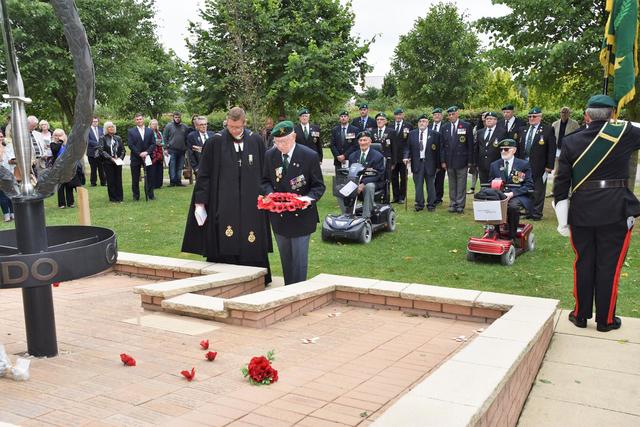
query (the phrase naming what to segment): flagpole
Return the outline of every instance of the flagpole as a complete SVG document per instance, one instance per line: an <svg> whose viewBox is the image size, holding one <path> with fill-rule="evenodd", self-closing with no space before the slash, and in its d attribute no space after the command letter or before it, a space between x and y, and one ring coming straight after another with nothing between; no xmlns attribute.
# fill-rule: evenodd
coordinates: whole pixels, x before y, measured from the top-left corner
<svg viewBox="0 0 640 427"><path fill-rule="evenodd" d="M611 45L607 45L606 54L605 59L607 66L604 67L604 77L603 82L602 93L606 96L608 92L609 78L610 73L609 72L610 63L609 63L611 55L612 50L612 46Z"/></svg>

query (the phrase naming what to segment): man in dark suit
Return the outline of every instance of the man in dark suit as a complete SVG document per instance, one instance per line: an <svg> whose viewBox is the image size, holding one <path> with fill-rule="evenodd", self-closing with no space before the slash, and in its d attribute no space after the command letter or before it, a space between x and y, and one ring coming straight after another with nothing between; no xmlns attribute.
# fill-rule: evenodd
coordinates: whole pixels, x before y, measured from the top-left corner
<svg viewBox="0 0 640 427"><path fill-rule="evenodd" d="M526 124L523 120L519 118L514 116L514 110L515 108L513 104L506 104L502 109L503 119L498 122L498 126L502 128L506 131L506 137L517 141L519 140L522 129Z"/></svg>
<svg viewBox="0 0 640 427"><path fill-rule="evenodd" d="M403 148L401 154L397 159L397 161L392 169L390 180L391 180L391 185L394 190L394 199L398 199L398 203L404 203L407 193L407 167L403 161L402 155L404 152L409 134L414 127L404 119L404 112L402 108L397 108L394 112L394 116L395 120L392 126Z"/></svg>
<svg viewBox="0 0 640 427"><path fill-rule="evenodd" d="M473 166L473 132L472 125L465 121L459 119L459 112L457 106L452 106L447 110L448 118L448 122L442 128L441 132L445 136L445 160L449 182L449 190L450 204L448 212L463 214L466 201L466 195L467 173L468 169Z"/></svg>
<svg viewBox="0 0 640 427"><path fill-rule="evenodd" d="M358 187L357 192L363 195L363 218L370 218L375 202L374 197L376 191L384 186L384 181L385 167L383 155L377 149L371 149L372 136L370 131L361 131L358 136L358 141L359 149L351 154L349 160L350 164L359 163L365 167L365 173Z"/></svg>
<svg viewBox="0 0 640 427"><path fill-rule="evenodd" d="M384 112L380 112L375 116L376 124L376 128L372 131L373 137L373 142L378 143L381 145L385 159L386 176L391 177L397 162L402 160L404 149L404 145L398 135L392 127L387 126L387 118ZM404 199L398 187L393 187L393 203L404 203ZM387 194L385 199L389 200L389 195Z"/></svg>
<svg viewBox="0 0 640 427"><path fill-rule="evenodd" d="M440 133L441 145L441 150L444 154L445 140L447 135L442 133L441 130L443 117L442 108L437 107L432 110L432 122L430 126L430 130ZM437 168L435 178L435 191L436 197L435 204L438 205L442 203L444 194L444 181L446 173L446 169L440 165Z"/></svg>
<svg viewBox="0 0 640 427"><path fill-rule="evenodd" d="M415 210L420 211L424 209L425 202L424 197L424 186L426 182L427 194L427 209L431 212L435 210L436 205L435 176L437 167L445 162L441 148L440 133L429 130L428 116L425 113L418 117L418 128L411 131L408 138L408 142L404 150L404 163L407 165L411 164L411 169L415 186Z"/></svg>
<svg viewBox="0 0 640 427"><path fill-rule="evenodd" d="M485 116L485 122L484 127L477 131L474 146L474 163L477 165L480 182L482 184L489 182L489 170L492 163L500 158L500 149L498 146L499 142L507 138L505 129L497 126L498 117L496 112L487 112Z"/></svg>
<svg viewBox="0 0 640 427"><path fill-rule="evenodd" d="M140 198L139 186L140 176L140 167L144 168L145 173L144 186L145 196L150 200L154 200L153 181L151 163L151 155L155 146L154 134L152 130L144 125L144 116L140 113L136 113L134 119L136 127L128 129L127 144L130 150L130 164L132 180L132 193L134 201L138 201ZM149 161L146 161L147 157L149 157Z"/></svg>
<svg viewBox="0 0 640 427"><path fill-rule="evenodd" d="M501 158L491 163L489 174L489 181L496 179L502 180L505 184L504 192L508 199L507 220L509 231L509 238L513 240L515 245L517 229L520 219L520 209L530 210L532 206L529 196L529 192L533 187L533 182L531 170L529 163L527 161L514 157L517 150L517 141L510 139L504 139L497 144L499 145ZM512 186L516 184L519 186Z"/></svg>
<svg viewBox="0 0 640 427"><path fill-rule="evenodd" d="M608 123L617 104L607 95L597 95L589 99L585 115L589 122L588 128L564 137L553 188L556 212L559 224L558 231L569 236L576 256L574 266L574 286L575 306L568 319L577 327L586 328L588 319L592 317L595 297L595 317L598 332L607 332L621 327L621 319L615 315L620 274L625 261L635 220L640 214L640 203L628 186L630 157L640 149L640 130L628 122ZM569 204L569 192L572 198Z"/></svg>
<svg viewBox="0 0 640 427"><path fill-rule="evenodd" d="M88 136L87 151L87 156L90 167L90 180L91 186L96 186L98 178L102 187L106 185L105 173L103 167L103 162L96 150L99 148L99 140L104 134L103 127L99 126L99 121L98 117L93 117Z"/></svg>
<svg viewBox="0 0 640 427"><path fill-rule="evenodd" d="M262 181L262 193L267 197L274 192L285 193L295 193L302 199L311 203L307 208L293 212L269 213L269 217L279 249L284 277L285 285L304 281L307 277L308 251L310 236L316 229L319 219L316 204L324 193L325 189L318 155L315 151L303 145L296 143L296 136L294 132L294 124L290 121L284 121L277 124L272 131L275 146L266 152Z"/></svg>
<svg viewBox="0 0 640 427"><path fill-rule="evenodd" d="M348 167L349 163L348 159L351 153L358 150L358 147L356 143L356 136L359 132L357 128L349 124L349 115L347 111L342 111L339 116L339 124L332 129L331 142L331 151L334 157L334 165L337 177L338 169ZM338 203L343 213L345 212L344 199L337 196Z"/></svg>
<svg viewBox="0 0 640 427"><path fill-rule="evenodd" d="M309 148L315 151L318 155L321 164L323 157L322 145L320 139L320 130L319 126L309 123L310 117L310 113L308 109L304 108L298 111L299 119L299 124L296 125L294 130L296 135L296 143L307 146Z"/></svg>
<svg viewBox="0 0 640 427"><path fill-rule="evenodd" d="M191 167L197 178L198 169L202 155L202 151L208 139L214 136L214 132L207 130L208 121L206 117L202 116L199 116L194 119L196 129L187 136L187 153Z"/></svg>
<svg viewBox="0 0 640 427"><path fill-rule="evenodd" d="M359 131L368 130L373 130L376 126L375 120L368 115L369 110L368 109L368 104L363 103L359 105L359 111L360 117L352 119L351 125L359 129Z"/></svg>
<svg viewBox="0 0 640 427"><path fill-rule="evenodd" d="M534 185L533 204L530 216L535 221L542 220L545 197L547 179L547 175L552 172L555 162L556 146L555 135L552 126L544 125L541 123L542 117L542 112L539 108L535 107L529 111L529 126L521 129L518 150L518 157L528 161L530 163L533 175Z"/></svg>

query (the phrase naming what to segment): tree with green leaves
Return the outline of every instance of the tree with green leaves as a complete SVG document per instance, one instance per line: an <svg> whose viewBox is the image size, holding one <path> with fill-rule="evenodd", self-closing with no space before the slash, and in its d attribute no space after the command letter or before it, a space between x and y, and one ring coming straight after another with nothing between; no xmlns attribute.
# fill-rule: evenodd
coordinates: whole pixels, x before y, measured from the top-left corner
<svg viewBox="0 0 640 427"><path fill-rule="evenodd" d="M483 72L479 57L480 49L479 39L467 21L466 15L460 12L453 3L437 3L430 7L425 17L418 18L409 32L401 37L395 51L392 63L392 72L396 76L398 90L401 98L410 106L440 105L445 106L456 104L462 106L477 87L479 77Z"/></svg>
<svg viewBox="0 0 640 427"><path fill-rule="evenodd" d="M206 25L189 24L191 40L188 44L191 63L188 76L188 94L190 101L208 111L237 103L248 109L262 109L266 112L284 115L289 111L304 106L315 112L331 111L354 93L354 86L362 81L369 68L364 60L370 44L350 35L354 20L350 4L343 5L337 0L207 0L201 14Z"/></svg>
<svg viewBox="0 0 640 427"><path fill-rule="evenodd" d="M96 101L121 114L130 114L138 109L150 115L156 115L170 108L176 102L180 80L180 64L171 53L166 53L155 37L154 0L75 0L90 43L96 74ZM8 7L12 22L17 54L27 94L34 101L28 110L42 117L55 118L67 123L73 123L74 103L76 95L72 60L62 28L48 2L37 0L8 0Z"/></svg>
<svg viewBox="0 0 640 427"><path fill-rule="evenodd" d="M499 68L487 70L486 75L481 78L481 83L476 85L476 89L471 94L468 100L467 107L489 110L496 110L507 104L513 104L518 109L524 108L524 100L516 84L513 80L511 73Z"/></svg>

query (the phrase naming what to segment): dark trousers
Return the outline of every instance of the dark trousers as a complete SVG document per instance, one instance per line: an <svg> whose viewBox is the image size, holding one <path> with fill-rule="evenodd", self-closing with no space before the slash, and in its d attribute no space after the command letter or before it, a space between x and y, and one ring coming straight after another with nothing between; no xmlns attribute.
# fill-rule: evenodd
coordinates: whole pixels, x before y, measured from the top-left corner
<svg viewBox="0 0 640 427"><path fill-rule="evenodd" d="M13 207L11 199L2 191L0 191L0 206L3 214L6 214L13 213Z"/></svg>
<svg viewBox="0 0 640 427"><path fill-rule="evenodd" d="M298 237L287 237L274 233L280 255L285 285L305 281L307 277L308 257L308 251L310 235L306 235Z"/></svg>
<svg viewBox="0 0 640 427"><path fill-rule="evenodd" d="M531 217L536 218L542 218L544 206L546 189L546 181L543 181L542 175L538 177L534 177L534 190L532 198L533 204L533 208L531 213Z"/></svg>
<svg viewBox="0 0 640 427"><path fill-rule="evenodd" d="M480 184L485 184L489 183L489 169L485 169L479 166L478 167L478 177L480 181ZM473 182L472 183L472 188L476 188ZM480 187L480 185L477 186Z"/></svg>
<svg viewBox="0 0 640 427"><path fill-rule="evenodd" d="M65 206L70 207L75 204L74 196L73 192L75 187L68 183L59 184L58 191L57 190L58 206L63 207Z"/></svg>
<svg viewBox="0 0 640 427"><path fill-rule="evenodd" d="M118 166L109 160L109 164L105 162L104 167L106 178L109 200L113 202L119 202L123 201L122 173L122 166Z"/></svg>
<svg viewBox="0 0 640 427"><path fill-rule="evenodd" d="M105 185L106 180L105 179L105 173L103 167L103 162L101 158L91 157L93 156L88 156L88 159L90 167L90 185L95 186L99 177L100 185Z"/></svg>
<svg viewBox="0 0 640 427"><path fill-rule="evenodd" d="M511 198L508 202L507 213L507 217L509 232L509 238L514 239L517 233L517 229L520 219L520 211L525 207L520 200L516 198Z"/></svg>
<svg viewBox="0 0 640 427"><path fill-rule="evenodd" d="M423 208L425 204L424 193L424 188L426 185L427 195L427 208L435 208L436 197L435 182L435 175L428 175L424 173L424 168L418 172L413 171L413 177L415 188L415 207L419 208ZM424 160L419 160L420 162L424 162Z"/></svg>
<svg viewBox="0 0 640 427"><path fill-rule="evenodd" d="M407 169L406 165L402 162L396 162L391 171L391 182L393 193L393 200L396 201L403 200L406 198L407 188Z"/></svg>
<svg viewBox="0 0 640 427"><path fill-rule="evenodd" d="M134 200L140 200L140 194L139 185L141 174L141 167L145 169L144 173L146 178L144 182L145 187L144 188L145 193L148 199L152 200L154 199L153 184L153 169L150 167L144 167L144 166L143 163L137 162L132 162L130 168L131 166L132 186L132 194Z"/></svg>
<svg viewBox="0 0 640 427"><path fill-rule="evenodd" d="M437 169L435 177L435 185L436 203L440 203L443 201L444 191L444 183L446 172L444 169Z"/></svg>
<svg viewBox="0 0 640 427"><path fill-rule="evenodd" d="M160 160L155 163L154 162L150 168L153 169L153 175L154 179L153 184L153 188L156 189L161 188L163 184L163 160Z"/></svg>
<svg viewBox="0 0 640 427"><path fill-rule="evenodd" d="M182 177L182 173L185 161L185 151L178 151L169 149L170 158L169 167L170 183L178 185L181 184Z"/></svg>
<svg viewBox="0 0 640 427"><path fill-rule="evenodd" d="M628 228L626 219L608 225L593 227L584 227L571 225L571 241L576 256L574 264L574 292L575 302L574 315L578 318L588 319L592 317L593 303L595 297L596 317L596 323L603 325L611 324L615 315L620 269L624 262L629 244L632 228Z"/></svg>

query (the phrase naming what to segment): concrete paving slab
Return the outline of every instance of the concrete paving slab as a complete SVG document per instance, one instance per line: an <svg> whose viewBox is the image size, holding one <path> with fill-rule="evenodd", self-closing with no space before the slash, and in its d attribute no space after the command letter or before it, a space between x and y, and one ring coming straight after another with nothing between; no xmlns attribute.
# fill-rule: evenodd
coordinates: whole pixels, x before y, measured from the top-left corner
<svg viewBox="0 0 640 427"><path fill-rule="evenodd" d="M593 319L589 320L587 324L587 328L578 328L568 321L569 310L562 310L557 327L556 332L608 340L625 340L633 343L640 344L640 318L623 318L622 327L617 330L613 330L606 333L596 331L596 324Z"/></svg>
<svg viewBox="0 0 640 427"><path fill-rule="evenodd" d="M640 344L631 343L612 340L599 340L594 344L594 338L563 334L555 334L552 340L552 344L545 357L546 361L555 362L631 374L640 375Z"/></svg>
<svg viewBox="0 0 640 427"><path fill-rule="evenodd" d="M527 402L527 415L521 417L518 426L521 427L574 427L597 426L636 426L640 425L640 417L634 415L562 401L539 397L530 396Z"/></svg>
<svg viewBox="0 0 640 427"><path fill-rule="evenodd" d="M640 374L630 374L549 361L545 361L540 370L530 396L543 398L583 405L588 407L605 409L632 415L640 416ZM613 353L610 357L615 357Z"/></svg>
<svg viewBox="0 0 640 427"><path fill-rule="evenodd" d="M123 320L123 322L135 325L148 327L194 336L209 332L220 328L217 324L211 321L200 320L181 316L161 313L154 314L142 315L138 317Z"/></svg>

